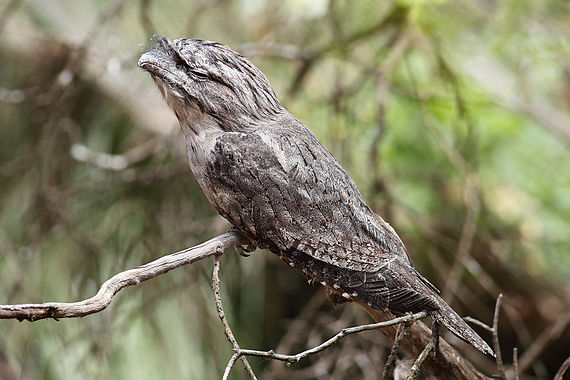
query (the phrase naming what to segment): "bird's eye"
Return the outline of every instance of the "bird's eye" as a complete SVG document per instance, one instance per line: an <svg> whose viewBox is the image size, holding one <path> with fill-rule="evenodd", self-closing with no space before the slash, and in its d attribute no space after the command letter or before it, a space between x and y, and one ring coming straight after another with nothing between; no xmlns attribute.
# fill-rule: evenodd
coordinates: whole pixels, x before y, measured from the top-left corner
<svg viewBox="0 0 570 380"><path fill-rule="evenodd" d="M205 72L194 70L190 70L190 73L195 77L199 79L208 79L209 77L207 73Z"/></svg>

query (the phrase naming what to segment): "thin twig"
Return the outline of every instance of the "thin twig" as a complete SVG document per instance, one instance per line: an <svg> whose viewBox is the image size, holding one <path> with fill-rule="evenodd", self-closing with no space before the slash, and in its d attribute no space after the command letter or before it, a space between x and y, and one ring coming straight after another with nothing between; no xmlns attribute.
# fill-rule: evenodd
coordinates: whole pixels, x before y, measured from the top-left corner
<svg viewBox="0 0 570 380"><path fill-rule="evenodd" d="M493 323L493 333L492 338L493 342L493 346L496 356L496 362L499 373L500 379L506 379L504 367L500 347L498 335L498 324L501 304L502 302L503 294L501 293L497 298L494 314Z"/></svg>
<svg viewBox="0 0 570 380"><path fill-rule="evenodd" d="M464 263L466 262L470 255L471 250L477 230L477 223L481 210L481 204L478 192L479 187L477 178L474 173L469 172L466 177L465 195L467 207L467 212L461 233L455 256L455 260L449 272L445 287L442 293L442 298L446 300L450 305L460 283L462 271L465 267Z"/></svg>
<svg viewBox="0 0 570 380"><path fill-rule="evenodd" d="M219 317L224 328L225 335L231 344L235 352L239 352L240 348L228 322L224 312L221 298L219 272L221 255L216 255L215 258L212 276L212 281L211 285L213 290L216 308ZM241 356L240 358L247 372L251 379L257 379L250 365L245 356ZM224 374L224 380L226 375Z"/></svg>
<svg viewBox="0 0 570 380"><path fill-rule="evenodd" d="M529 352L528 349L534 346L535 339L531 334L519 310L505 302L503 306L503 311L515 331L517 339L522 345L522 351L525 355L521 356L521 360ZM538 355L533 361L529 364L536 375L539 377L548 378L548 371L544 362ZM519 373L523 373L527 370L523 366L523 361L519 360ZM506 375L509 376L508 370Z"/></svg>
<svg viewBox="0 0 570 380"><path fill-rule="evenodd" d="M457 380L461 379L470 380L478 379L483 380L488 380L488 377L479 371L456 350L444 340L441 340L438 355L435 357L429 357L423 366L436 378L444 380ZM413 357L417 357L423 350L433 335L433 329L429 329L422 321L418 321L411 326L410 331L401 343L401 347ZM364 308L373 319L378 322L391 318L387 313L370 307L365 303L359 301L359 305ZM383 333L393 341L396 335L396 327L382 328Z"/></svg>
<svg viewBox="0 0 570 380"><path fill-rule="evenodd" d="M519 380L518 360L518 351L517 347L514 347L513 350L513 364L514 380Z"/></svg>
<svg viewBox="0 0 570 380"><path fill-rule="evenodd" d="M81 317L101 311L107 307L116 293L126 287L135 285L182 266L222 252L233 246L247 244L248 240L237 232L233 231L218 236L192 248L188 248L178 252L164 256L147 264L118 273L103 284L95 296L81 301L68 303L53 302L37 304L0 305L0 319L13 319L33 321L49 318L72 318Z"/></svg>
<svg viewBox="0 0 570 380"><path fill-rule="evenodd" d="M463 318L465 321L470 322L478 326L483 328L488 331L488 332L493 333L493 328L489 326L483 322L478 320L478 319L468 316Z"/></svg>
<svg viewBox="0 0 570 380"><path fill-rule="evenodd" d="M415 321L427 317L427 312L421 312L392 319L388 321L345 328L335 335L326 341L312 348L293 355L282 354L276 353L272 350L268 351L264 351L244 349L239 349L230 360L227 365L224 374L224 380L226 379L239 356L252 356L263 357L283 361L290 363L296 363L304 358L322 351L326 349L349 335L365 331L387 327L402 323Z"/></svg>
<svg viewBox="0 0 570 380"><path fill-rule="evenodd" d="M519 361L519 368L521 372L525 372L528 367L532 365L551 342L559 337L567 329L570 324L570 312L566 312L558 317L557 321L542 332L534 341L530 347L524 352Z"/></svg>
<svg viewBox="0 0 570 380"><path fill-rule="evenodd" d="M411 322L406 322L406 323L398 327L399 330L397 334L393 344L389 355L386 361L383 371L382 378L387 379L390 371L395 361L397 352L399 348L400 344L408 332L411 326Z"/></svg>
<svg viewBox="0 0 570 380"><path fill-rule="evenodd" d="M562 380L564 375L566 371L570 366L570 357L568 357L563 363L555 375L555 376L553 380Z"/></svg>
<svg viewBox="0 0 570 380"><path fill-rule="evenodd" d="M437 342L439 338L437 334L433 334L432 338L418 357L414 363L406 380L412 380L416 379L419 373L421 366L428 356L432 350L436 349Z"/></svg>
<svg viewBox="0 0 570 380"><path fill-rule="evenodd" d="M222 380L227 380L229 376L229 374L231 370L239 358L243 356L238 352L237 352L233 354L228 363L226 367L223 375Z"/></svg>

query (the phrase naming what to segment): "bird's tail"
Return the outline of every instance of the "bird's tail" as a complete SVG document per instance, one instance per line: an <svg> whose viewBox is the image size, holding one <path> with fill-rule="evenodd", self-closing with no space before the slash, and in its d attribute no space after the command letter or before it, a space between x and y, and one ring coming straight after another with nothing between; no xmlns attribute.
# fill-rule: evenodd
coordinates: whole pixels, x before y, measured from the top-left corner
<svg viewBox="0 0 570 380"><path fill-rule="evenodd" d="M439 299L439 310L430 311L430 315L438 322L442 324L454 334L469 343L482 352L487 354L487 353L495 357L495 353L483 339L443 300Z"/></svg>

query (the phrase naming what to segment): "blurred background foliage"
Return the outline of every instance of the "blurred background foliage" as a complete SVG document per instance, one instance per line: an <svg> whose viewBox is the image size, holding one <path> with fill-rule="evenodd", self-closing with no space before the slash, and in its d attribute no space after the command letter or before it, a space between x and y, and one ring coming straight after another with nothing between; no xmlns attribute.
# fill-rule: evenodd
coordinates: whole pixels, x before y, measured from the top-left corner
<svg viewBox="0 0 570 380"><path fill-rule="evenodd" d="M153 34L218 40L241 51L265 72L286 108L309 127L350 173L370 206L396 227L419 270L440 288L455 310L490 323L497 294L505 293L500 328L501 347L507 364L512 363L512 347L518 347L522 378L551 378L570 352L569 313L570 243L570 3L562 0L453 1L431 0L365 1L315 0L163 0L0 0L0 304L73 300L90 297L106 279L118 272L203 241L230 228L207 203L186 164L182 139L176 122L147 74L136 68L138 56L152 45ZM27 323L5 320L0 322L0 378L46 379L219 378L231 353L215 311L210 286L212 262L207 259L121 292L106 311L81 319ZM222 257L222 293L231 323L242 347L293 352L317 344L347 325L370 321L355 305L331 306L320 287L310 286L275 257L260 251L245 259L230 252ZM261 378L377 378L390 344L378 331L351 337L323 354L289 368L280 363L251 359ZM495 364L451 336L445 336L486 374L496 373ZM241 368L235 368L231 378L246 378Z"/></svg>

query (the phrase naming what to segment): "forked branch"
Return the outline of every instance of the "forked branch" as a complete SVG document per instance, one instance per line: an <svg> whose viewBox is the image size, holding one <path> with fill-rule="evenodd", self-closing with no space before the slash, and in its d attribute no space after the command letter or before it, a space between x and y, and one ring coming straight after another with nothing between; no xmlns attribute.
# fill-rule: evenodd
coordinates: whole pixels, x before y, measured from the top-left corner
<svg viewBox="0 0 570 380"><path fill-rule="evenodd" d="M102 311L109 305L116 293L126 287L135 285L182 266L211 256L219 255L232 246L240 246L250 244L249 240L235 230L220 235L197 246L164 256L149 263L119 273L107 280L93 297L81 301L68 303L56 302L32 304L0 305L0 319L13 319L33 321L50 318L72 318L81 317ZM216 305L227 336L235 352L226 367L224 378L228 376L237 360L242 360L247 371L251 378L255 379L255 375L245 357L254 356L284 361L288 363L295 363L304 358L322 351L337 343L348 335L379 328L385 330L404 323L409 327L411 323L427 316L425 311L377 323L345 328L328 340L314 347L293 355L280 354L275 352L244 349L240 348L225 318L219 292L219 257L215 261L212 285L216 300ZM448 345L443 345L443 354L439 356L438 364L444 372L448 370L450 374L467 373L470 376L460 376L455 378L483 378L469 363L465 361ZM408 352L419 354L424 350L426 356L432 347L425 348L425 340L414 338L410 341L404 340L404 347ZM412 328L413 334L426 335L423 330L420 334L415 326L422 323L418 321ZM427 366L432 372L434 362Z"/></svg>

